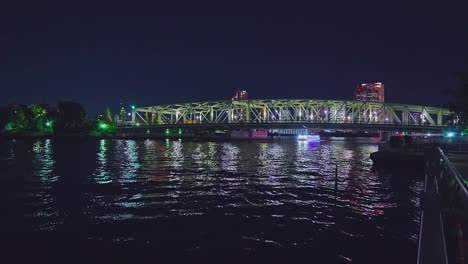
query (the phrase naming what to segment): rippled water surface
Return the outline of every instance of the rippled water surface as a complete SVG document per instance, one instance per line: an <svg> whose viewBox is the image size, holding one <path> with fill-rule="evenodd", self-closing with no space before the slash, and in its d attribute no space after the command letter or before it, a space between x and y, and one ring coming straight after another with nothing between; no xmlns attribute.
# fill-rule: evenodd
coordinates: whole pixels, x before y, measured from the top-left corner
<svg viewBox="0 0 468 264"><path fill-rule="evenodd" d="M0 209L2 213L0 224L2 250L9 256L22 260L33 255L37 260L65 262L71 260L105 262L117 260L130 262L136 259L204 259L224 262L232 259L263 261L271 259L305 263L416 263L417 233L419 223L418 196L423 184L419 178L374 171L368 154L377 150L377 145L369 140L328 140L313 144L289 140L263 143L241 142L207 142L111 140L75 140L63 141L44 139L32 141L14 140L1 142ZM335 193L335 171L338 167L338 191Z"/></svg>

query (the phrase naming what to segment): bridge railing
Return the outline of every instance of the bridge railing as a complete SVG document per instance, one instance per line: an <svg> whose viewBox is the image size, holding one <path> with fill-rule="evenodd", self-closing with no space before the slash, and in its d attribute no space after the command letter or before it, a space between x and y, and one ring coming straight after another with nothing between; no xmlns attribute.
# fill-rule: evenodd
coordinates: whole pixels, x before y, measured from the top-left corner
<svg viewBox="0 0 468 264"><path fill-rule="evenodd" d="M262 122L253 120L249 122L243 121L221 122L209 122L193 121L181 122L183 121L175 122L151 122L146 123L142 121L135 122L132 124L127 124L124 126L160 126L171 125L198 126L203 125L207 126L212 125L227 125L225 126L234 125L260 125L282 124L286 125L290 124L305 125L317 125L330 124L332 125L337 124L346 126L347 125L368 125L391 126L407 127L448 128L452 128L454 127L446 124L439 125L437 124L424 123L422 124L418 123L406 122L395 122L387 121L389 122L357 121L340 121L328 120L330 121L322 120L305 121L291 120L287 120L277 121L271 120Z"/></svg>

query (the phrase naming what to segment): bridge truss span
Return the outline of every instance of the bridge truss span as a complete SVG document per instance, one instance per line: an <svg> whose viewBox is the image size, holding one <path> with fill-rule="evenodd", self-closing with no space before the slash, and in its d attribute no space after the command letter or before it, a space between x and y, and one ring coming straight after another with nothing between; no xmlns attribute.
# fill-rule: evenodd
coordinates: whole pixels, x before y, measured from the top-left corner
<svg viewBox="0 0 468 264"><path fill-rule="evenodd" d="M433 107L388 103L332 100L315 100L273 99L271 100L240 100L190 103L137 107L134 111L136 122L147 125L198 124L220 124L261 123L268 124L307 123L324 123L394 125L405 126L445 126L451 113L448 109Z"/></svg>

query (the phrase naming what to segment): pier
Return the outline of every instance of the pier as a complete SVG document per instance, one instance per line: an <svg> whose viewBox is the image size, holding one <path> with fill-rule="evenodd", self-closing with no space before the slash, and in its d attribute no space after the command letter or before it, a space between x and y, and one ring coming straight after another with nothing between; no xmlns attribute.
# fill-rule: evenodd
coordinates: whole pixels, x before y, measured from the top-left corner
<svg viewBox="0 0 468 264"><path fill-rule="evenodd" d="M424 168L424 189L420 201L421 212L420 231L418 241L418 264L432 263L436 264L449 263L468 263L468 142L437 142L425 143L421 142L406 144L395 144L395 140L392 142L382 142L379 146L379 151L371 154L375 166L388 168L397 166L404 170Z"/></svg>

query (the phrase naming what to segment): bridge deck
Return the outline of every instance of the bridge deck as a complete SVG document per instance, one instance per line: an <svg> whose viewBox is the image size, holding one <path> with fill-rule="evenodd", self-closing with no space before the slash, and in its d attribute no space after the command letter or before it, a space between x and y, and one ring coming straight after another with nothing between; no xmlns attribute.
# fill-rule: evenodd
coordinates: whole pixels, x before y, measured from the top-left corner
<svg viewBox="0 0 468 264"><path fill-rule="evenodd" d="M428 125L426 126L399 124L384 124L362 123L342 123L320 122L285 122L281 123L277 122L248 122L244 123L196 123L188 124L184 123L170 124L148 124L150 125L142 124L138 127L162 129L164 128L202 129L206 128L213 129L271 129L294 128L298 128L303 129L307 128L314 129L330 129L379 131L397 131L432 132L440 132L448 128L447 126ZM136 127L134 126L122 127L125 129L131 129Z"/></svg>

